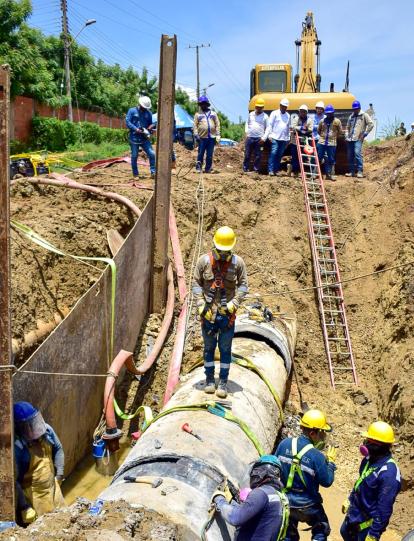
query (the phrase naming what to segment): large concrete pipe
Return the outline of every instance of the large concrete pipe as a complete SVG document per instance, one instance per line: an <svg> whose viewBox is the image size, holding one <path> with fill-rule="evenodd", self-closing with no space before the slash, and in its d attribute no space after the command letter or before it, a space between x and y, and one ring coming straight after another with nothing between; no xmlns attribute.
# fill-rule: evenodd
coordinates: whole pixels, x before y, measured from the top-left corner
<svg viewBox="0 0 414 541"><path fill-rule="evenodd" d="M183 531L183 540L199 539L203 525L208 518L211 496L225 477L235 490L246 483L249 465L258 458L259 453L249 437L237 424L203 410L173 412L159 419L144 432L114 477L111 485L99 497L108 500L121 499L153 509L181 527ZM233 343L233 353L247 357L262 371L282 401L285 394L286 382L291 369L296 333L295 319L284 320L276 318L271 322L252 320L246 312L237 319L236 336ZM233 415L245 422L256 437L265 454L272 452L281 423L280 411L269 387L259 375L248 369L232 363L229 384L229 398ZM198 404L215 398L203 393L204 368L199 367L183 377L177 390L164 409L170 409L177 406ZM217 515L208 532L208 540L230 539L231 529ZM163 478L163 483L155 489L149 484L130 483L124 480L125 476ZM184 423L189 423L193 430L202 437L203 442L180 429Z"/></svg>

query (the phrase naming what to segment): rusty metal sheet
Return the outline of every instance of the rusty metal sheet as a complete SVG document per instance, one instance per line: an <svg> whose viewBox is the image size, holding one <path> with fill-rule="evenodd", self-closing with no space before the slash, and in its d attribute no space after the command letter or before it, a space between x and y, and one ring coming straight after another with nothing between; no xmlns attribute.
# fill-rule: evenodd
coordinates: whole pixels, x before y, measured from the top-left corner
<svg viewBox="0 0 414 541"><path fill-rule="evenodd" d="M24 367L28 370L75 373L105 374L108 368L109 350L111 276L108 268L98 281L80 299L68 315L31 356ZM14 377L14 390L16 399L29 401L42 410L46 421L53 426L62 441L66 458L65 474L68 474L91 447L92 434L101 415L103 390L105 378L71 377L17 373ZM153 200L151 199L115 257L117 268L114 355L121 349L133 350L144 318L148 310L151 276L151 247L153 208Z"/></svg>

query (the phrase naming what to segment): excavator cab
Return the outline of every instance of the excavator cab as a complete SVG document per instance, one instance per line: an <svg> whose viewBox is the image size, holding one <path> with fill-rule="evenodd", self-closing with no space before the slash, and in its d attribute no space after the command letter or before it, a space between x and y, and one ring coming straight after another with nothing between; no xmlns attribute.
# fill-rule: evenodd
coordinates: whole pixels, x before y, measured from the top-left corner
<svg viewBox="0 0 414 541"><path fill-rule="evenodd" d="M292 66L288 64L258 64L251 70L250 93L250 98L258 94L272 92L290 93L292 85Z"/></svg>

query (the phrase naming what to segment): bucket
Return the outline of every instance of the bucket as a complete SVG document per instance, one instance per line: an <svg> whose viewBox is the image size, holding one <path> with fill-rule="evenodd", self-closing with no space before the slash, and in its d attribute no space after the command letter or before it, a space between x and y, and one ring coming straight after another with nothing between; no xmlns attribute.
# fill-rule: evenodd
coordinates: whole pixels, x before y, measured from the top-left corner
<svg viewBox="0 0 414 541"><path fill-rule="evenodd" d="M98 459L103 457L105 453L105 444L104 440L100 439L99 440L95 440L93 443L93 453L92 453L94 458Z"/></svg>

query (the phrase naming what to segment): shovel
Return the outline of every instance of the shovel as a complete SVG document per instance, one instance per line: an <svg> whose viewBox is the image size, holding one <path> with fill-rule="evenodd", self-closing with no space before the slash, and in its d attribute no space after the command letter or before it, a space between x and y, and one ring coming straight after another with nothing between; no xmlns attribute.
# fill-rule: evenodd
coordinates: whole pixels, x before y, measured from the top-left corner
<svg viewBox="0 0 414 541"><path fill-rule="evenodd" d="M141 483L148 484L152 486L152 488L156 488L160 486L163 482L162 478L141 477L137 477L129 476L128 475L124 477L124 481L134 483Z"/></svg>

